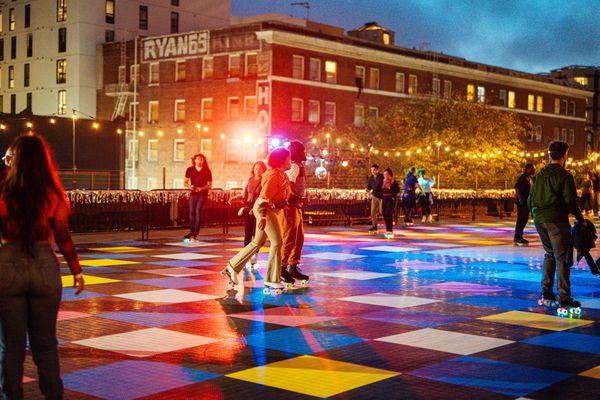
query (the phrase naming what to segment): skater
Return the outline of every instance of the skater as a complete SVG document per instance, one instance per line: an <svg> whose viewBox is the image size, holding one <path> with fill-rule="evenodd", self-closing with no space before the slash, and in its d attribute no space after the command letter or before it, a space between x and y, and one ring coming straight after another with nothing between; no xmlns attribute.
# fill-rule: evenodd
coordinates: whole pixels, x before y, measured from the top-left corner
<svg viewBox="0 0 600 400"><path fill-rule="evenodd" d="M4 156L2 158L2 162L0 165L0 187L10 167L13 156L10 146L6 151ZM3 383L2 385L3 380L2 369L2 362L4 350L4 345L1 326L1 318L0 320L0 397L2 397L3 389L2 390ZM0 232L0 243L1 241L1 230Z"/></svg>
<svg viewBox="0 0 600 400"><path fill-rule="evenodd" d="M383 195L382 191L383 175L379 171L379 165L374 163L371 167L371 174L368 179L367 191L371 196L371 214L372 226L368 231L372 233L377 233L378 227L378 214L380 214L382 209L382 199Z"/></svg>
<svg viewBox="0 0 600 400"><path fill-rule="evenodd" d="M582 214L588 214L593 213L592 200L592 172L587 172L582 183L582 189L581 202Z"/></svg>
<svg viewBox="0 0 600 400"><path fill-rule="evenodd" d="M190 231L183 239L193 241L197 241L197 237L200 229L201 221L201 215L203 207L207 200L209 191L212 185L212 174L207 162L206 157L202 154L198 153L191 158L192 164L186 171L184 184L186 188L190 189L189 209L190 223Z"/></svg>
<svg viewBox="0 0 600 400"><path fill-rule="evenodd" d="M416 190L421 188L418 182L416 175L416 168L413 166L411 166L405 179L404 184L404 190L402 199L402 203L404 214L404 222L405 226L409 226L413 225L412 213L416 206Z"/></svg>
<svg viewBox="0 0 600 400"><path fill-rule="evenodd" d="M303 217L302 213L303 201L306 196L306 170L305 165L306 159L306 150L304 145L298 141L292 141L287 149L290 151L292 164L290 169L286 173L290 183L290 194L288 198L288 204L283 211L283 249L281 278L287 284L293 285L296 279L301 281L304 286L310 277L301 272L299 268L304 241Z"/></svg>
<svg viewBox="0 0 600 400"><path fill-rule="evenodd" d="M518 179L515 185L515 198L517 209L517 218L514 235L514 244L520 246L525 246L529 244L528 240L524 239L523 234L524 229L529 219L529 208L527 204L527 200L530 192L533 179L535 172L535 168L533 164L525 164L524 171Z"/></svg>
<svg viewBox="0 0 600 400"><path fill-rule="evenodd" d="M600 177L597 172L592 172L592 206L594 214L595 215L599 214L598 213L598 207L600 187Z"/></svg>
<svg viewBox="0 0 600 400"><path fill-rule="evenodd" d="M419 197L419 203L421 207L422 211L422 223L432 223L432 219L431 208L434 200L432 190L435 184L435 178L426 178L426 169L418 169L418 183L421 188L421 193Z"/></svg>
<svg viewBox="0 0 600 400"><path fill-rule="evenodd" d="M548 164L535 176L528 200L528 205L532 213L535 225L545 251L542 285L542 302L552 303L557 300L553 290L555 273L558 273L558 280L557 284L561 309L576 309L580 307L580 303L572 298L570 283L570 266L567 261L570 233L569 214L573 214L578 222L587 225L577 204L577 192L574 178L564 167L567 157L569 147L567 143L558 141L552 141L548 148L550 159Z"/></svg>
<svg viewBox="0 0 600 400"><path fill-rule="evenodd" d="M394 220L394 216L396 205L397 196L400 191L399 183L394 179L392 170L388 166L383 173L383 177L384 177L382 186L383 192L383 198L382 202L383 214L386 226L385 239L393 239L394 235L393 232Z"/></svg>
<svg viewBox="0 0 600 400"><path fill-rule="evenodd" d="M281 224L282 210L286 205L289 194L289 183L285 171L289 169L291 165L290 152L284 148L275 148L269 155L267 159L268 170L262 175L262 188L259 196L253 207L253 212L258 222L254 237L250 243L231 259L221 274L228 277L231 284L238 284L237 274L242 270L251 257L259 252L268 238L271 243L268 261L267 274L265 281L265 291L271 289L280 290L284 288L281 282L281 262L282 228Z"/></svg>
<svg viewBox="0 0 600 400"><path fill-rule="evenodd" d="M0 316L5 348L3 363L3 388L5 399L23 399L23 369L28 337L34 361L37 367L40 390L46 399L63 399L63 389L57 347L56 326L62 291L60 267L51 244L51 235L63 255L74 277L75 294L80 294L84 288L84 279L73 241L69 232L69 205L46 143L39 136L19 136L12 145L13 157L6 177L0 186L0 229L2 240L0 255Z"/></svg>

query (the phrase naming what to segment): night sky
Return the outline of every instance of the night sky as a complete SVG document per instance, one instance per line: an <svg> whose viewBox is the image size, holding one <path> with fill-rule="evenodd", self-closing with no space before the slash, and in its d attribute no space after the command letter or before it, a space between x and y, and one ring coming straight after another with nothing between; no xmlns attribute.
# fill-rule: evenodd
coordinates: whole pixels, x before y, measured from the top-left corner
<svg viewBox="0 0 600 400"><path fill-rule="evenodd" d="M396 45L419 48L422 43L428 42L433 50L489 64L537 73L572 64L587 65L600 65L600 0L311 0L311 20L342 26L347 30L361 26L365 22L374 21L396 32ZM305 18L305 8L291 6L292 0L232 0L232 15L250 15L266 13L279 13Z"/></svg>

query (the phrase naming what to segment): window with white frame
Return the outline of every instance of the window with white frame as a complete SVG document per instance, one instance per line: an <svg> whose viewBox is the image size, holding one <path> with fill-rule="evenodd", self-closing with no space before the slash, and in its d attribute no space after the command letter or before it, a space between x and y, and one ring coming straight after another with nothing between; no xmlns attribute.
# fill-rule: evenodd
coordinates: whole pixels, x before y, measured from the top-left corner
<svg viewBox="0 0 600 400"><path fill-rule="evenodd" d="M207 161L212 161L212 139L201 139L200 142L200 152L206 156Z"/></svg>
<svg viewBox="0 0 600 400"><path fill-rule="evenodd" d="M409 75L409 82L408 93L411 94L417 94L418 84L417 76L415 75Z"/></svg>
<svg viewBox="0 0 600 400"><path fill-rule="evenodd" d="M477 89L477 101L483 103L485 102L485 87L482 86L478 86Z"/></svg>
<svg viewBox="0 0 600 400"><path fill-rule="evenodd" d="M66 90L59 90L58 93L58 110L57 114L60 115L65 115L67 110L67 94Z"/></svg>
<svg viewBox="0 0 600 400"><path fill-rule="evenodd" d="M401 72L396 72L395 75L395 91L400 93L404 93L405 91L405 74Z"/></svg>
<svg viewBox="0 0 600 400"><path fill-rule="evenodd" d="M542 141L543 133L542 126L538 125L535 130L535 142L539 143Z"/></svg>
<svg viewBox="0 0 600 400"><path fill-rule="evenodd" d="M158 84L159 82L159 63L151 63L149 66L149 81L148 79L149 84Z"/></svg>
<svg viewBox="0 0 600 400"><path fill-rule="evenodd" d="M444 98L449 99L452 97L452 81L448 80L444 80Z"/></svg>
<svg viewBox="0 0 600 400"><path fill-rule="evenodd" d="M173 189L185 189L184 183L184 179L182 178L174 178L173 181Z"/></svg>
<svg viewBox="0 0 600 400"><path fill-rule="evenodd" d="M134 119L138 122L139 118L137 114L137 108L138 102L130 102L129 105L129 121L133 123Z"/></svg>
<svg viewBox="0 0 600 400"><path fill-rule="evenodd" d="M499 92L498 102L499 106L504 107L508 106L507 105L507 91L504 89L500 89Z"/></svg>
<svg viewBox="0 0 600 400"><path fill-rule="evenodd" d="M314 81L321 81L321 60L319 59L314 58L310 58L309 63L309 80Z"/></svg>
<svg viewBox="0 0 600 400"><path fill-rule="evenodd" d="M297 55L293 55L292 76L295 79L304 79L304 57L302 56Z"/></svg>
<svg viewBox="0 0 600 400"><path fill-rule="evenodd" d="M336 103L334 102L325 102L324 124L329 125L335 125L336 123Z"/></svg>
<svg viewBox="0 0 600 400"><path fill-rule="evenodd" d="M15 87L15 76L14 67L13 65L9 65L8 68L8 88L11 89Z"/></svg>
<svg viewBox="0 0 600 400"><path fill-rule="evenodd" d="M575 145L575 133L574 129L569 129L569 133L568 142L570 145Z"/></svg>
<svg viewBox="0 0 600 400"><path fill-rule="evenodd" d="M237 189L235 188L240 188L240 185L238 181L226 181L225 188L226 190Z"/></svg>
<svg viewBox="0 0 600 400"><path fill-rule="evenodd" d="M574 116L576 116L575 107L575 102L571 100L569 110L569 115Z"/></svg>
<svg viewBox="0 0 600 400"><path fill-rule="evenodd" d="M240 100L239 97L229 97L227 100L227 119L230 120L239 120L241 116L240 104Z"/></svg>
<svg viewBox="0 0 600 400"><path fill-rule="evenodd" d="M257 97L255 96L246 96L244 99L244 120L249 121L255 121L257 116Z"/></svg>
<svg viewBox="0 0 600 400"><path fill-rule="evenodd" d="M212 79L214 76L214 59L211 57L204 57L202 61L202 78L205 79Z"/></svg>
<svg viewBox="0 0 600 400"><path fill-rule="evenodd" d="M58 59L56 62L56 83L58 84L62 84L66 83L67 79L67 63L66 59Z"/></svg>
<svg viewBox="0 0 600 400"><path fill-rule="evenodd" d="M137 190L138 188L138 177L136 176L128 176L127 179L127 189L133 190Z"/></svg>
<svg viewBox="0 0 600 400"><path fill-rule="evenodd" d="M303 99L299 98L292 98L292 104L291 120L294 122L302 122L303 120Z"/></svg>
<svg viewBox="0 0 600 400"><path fill-rule="evenodd" d="M183 162L185 159L185 140L183 139L174 139L173 157L173 161L176 162Z"/></svg>
<svg viewBox="0 0 600 400"><path fill-rule="evenodd" d="M432 94L437 97L439 97L441 92L441 84L440 79L436 78L433 78L432 81Z"/></svg>
<svg viewBox="0 0 600 400"><path fill-rule="evenodd" d="M364 106L361 104L355 104L354 109L354 126L359 128L364 126Z"/></svg>
<svg viewBox="0 0 600 400"><path fill-rule="evenodd" d="M516 95L514 91L508 91L508 108L510 108L514 109L516 106Z"/></svg>
<svg viewBox="0 0 600 400"><path fill-rule="evenodd" d="M132 82L132 83L137 81L139 84L139 64L135 64L130 66L130 82Z"/></svg>
<svg viewBox="0 0 600 400"><path fill-rule="evenodd" d="M130 139L128 142L126 158L130 162L134 163L138 161L138 143L139 143L137 139Z"/></svg>
<svg viewBox="0 0 600 400"><path fill-rule="evenodd" d="M257 147L253 146L242 146L239 139L228 139L226 146L226 162L231 163L253 163L257 158Z"/></svg>
<svg viewBox="0 0 600 400"><path fill-rule="evenodd" d="M528 98L527 109L529 111L535 111L535 95L531 94L528 94Z"/></svg>
<svg viewBox="0 0 600 400"><path fill-rule="evenodd" d="M238 78L240 77L241 67L241 55L239 54L229 55L229 78Z"/></svg>
<svg viewBox="0 0 600 400"><path fill-rule="evenodd" d="M379 89L380 79L380 73L379 69L375 68L370 68L369 71L369 87L372 89L377 90Z"/></svg>
<svg viewBox="0 0 600 400"><path fill-rule="evenodd" d="M543 112L543 96L538 95L536 98L536 111L539 112Z"/></svg>
<svg viewBox="0 0 600 400"><path fill-rule="evenodd" d="M158 182L158 181L156 177L147 177L147 190L154 190L159 189Z"/></svg>
<svg viewBox="0 0 600 400"><path fill-rule="evenodd" d="M175 76L175 81L177 82L181 82L186 80L186 62L184 61L176 61Z"/></svg>
<svg viewBox="0 0 600 400"><path fill-rule="evenodd" d="M316 124L315 125L320 123L320 102L317 100L309 100L308 103L308 123L312 124Z"/></svg>
<svg viewBox="0 0 600 400"><path fill-rule="evenodd" d="M200 119L203 121L211 121L213 116L213 99L211 98L203 98L201 101L201 112Z"/></svg>
<svg viewBox="0 0 600 400"><path fill-rule="evenodd" d="M121 64L118 68L118 83L121 84L127 83L126 82L126 66L122 65Z"/></svg>
<svg viewBox="0 0 600 400"><path fill-rule="evenodd" d="M327 61L325 62L326 82L329 83L337 83L337 62L333 61Z"/></svg>
<svg viewBox="0 0 600 400"><path fill-rule="evenodd" d="M475 100L476 92L476 88L474 84L467 84L467 89L466 100L469 102L474 102Z"/></svg>
<svg viewBox="0 0 600 400"><path fill-rule="evenodd" d="M554 133L553 140L557 140L556 141L560 140L560 128L556 127L554 127Z"/></svg>
<svg viewBox="0 0 600 400"><path fill-rule="evenodd" d="M157 162L158 160L158 139L149 139L148 141L147 154L147 161L150 162Z"/></svg>
<svg viewBox="0 0 600 400"><path fill-rule="evenodd" d="M360 82L360 87L365 87L366 83L365 79L366 77L366 71L364 66L356 65L355 68L355 78L358 85Z"/></svg>
<svg viewBox="0 0 600 400"><path fill-rule="evenodd" d="M150 123L158 123L159 117L159 102L157 101L149 101L148 104L148 117L147 121Z"/></svg>
<svg viewBox="0 0 600 400"><path fill-rule="evenodd" d="M526 138L527 142L534 142L535 130L529 129L526 134Z"/></svg>
<svg viewBox="0 0 600 400"><path fill-rule="evenodd" d="M374 106L370 107L369 106L368 113L369 118L375 119L379 117L379 108L377 107L372 107Z"/></svg>
<svg viewBox="0 0 600 400"><path fill-rule="evenodd" d="M246 53L245 58L245 76L250 77L256 77L258 73L258 63L257 54L255 53Z"/></svg>
<svg viewBox="0 0 600 400"><path fill-rule="evenodd" d="M566 128L562 128L561 132L561 136L560 140L564 142L567 142L567 130Z"/></svg>
<svg viewBox="0 0 600 400"><path fill-rule="evenodd" d="M560 112L561 100L559 98L555 98L554 105L554 113L556 114L560 114Z"/></svg>
<svg viewBox="0 0 600 400"><path fill-rule="evenodd" d="M568 101L566 100L562 100L561 113L559 114L567 115L568 113Z"/></svg>
<svg viewBox="0 0 600 400"><path fill-rule="evenodd" d="M174 107L174 121L177 122L181 122L185 121L186 115L185 104L185 100L181 99L177 99L179 100L175 100Z"/></svg>

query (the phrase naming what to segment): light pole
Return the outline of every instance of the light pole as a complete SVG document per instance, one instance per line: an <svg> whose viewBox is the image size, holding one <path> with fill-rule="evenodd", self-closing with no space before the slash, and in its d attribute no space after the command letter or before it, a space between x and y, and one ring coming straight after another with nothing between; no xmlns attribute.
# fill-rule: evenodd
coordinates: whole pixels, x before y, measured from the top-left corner
<svg viewBox="0 0 600 400"><path fill-rule="evenodd" d="M78 112L74 109L73 108L72 123L72 177L73 189L76 189L77 183L77 179L76 175L77 171L76 160L76 123L77 117L76 112Z"/></svg>
<svg viewBox="0 0 600 400"><path fill-rule="evenodd" d="M201 132L208 133L209 131L209 127L205 125L205 126L197 122L195 126L197 130L197 144L198 152L201 152Z"/></svg>

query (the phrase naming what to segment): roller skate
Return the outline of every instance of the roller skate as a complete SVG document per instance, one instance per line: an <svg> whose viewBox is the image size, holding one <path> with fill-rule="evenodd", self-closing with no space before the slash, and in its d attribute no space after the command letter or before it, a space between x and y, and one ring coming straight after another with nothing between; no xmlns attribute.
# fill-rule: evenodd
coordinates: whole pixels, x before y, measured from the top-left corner
<svg viewBox="0 0 600 400"><path fill-rule="evenodd" d="M290 265L288 269L288 274L295 279L300 280L302 286L306 286L307 285L310 278L309 276L302 273L301 274L300 268L296 265Z"/></svg>
<svg viewBox="0 0 600 400"><path fill-rule="evenodd" d="M389 231L385 233L384 236L386 240L390 241L394 239L394 233Z"/></svg>
<svg viewBox="0 0 600 400"><path fill-rule="evenodd" d="M246 264L246 268L250 270L251 271L258 269L257 262L258 262L258 258L256 254L251 257L249 264Z"/></svg>
<svg viewBox="0 0 600 400"><path fill-rule="evenodd" d="M269 282L265 281L264 284L263 294L267 295L271 294L271 290L273 290L275 294L276 295L280 295L285 292L285 287L280 283L273 282Z"/></svg>
<svg viewBox="0 0 600 400"><path fill-rule="evenodd" d="M540 306L544 306L548 308L552 308L560 306L553 292L548 294L544 294L543 293L542 298L538 299L538 305Z"/></svg>
<svg viewBox="0 0 600 400"><path fill-rule="evenodd" d="M219 273L222 274L220 275L227 277L229 281L228 284L232 290L238 283L237 275L233 268L229 265Z"/></svg>
<svg viewBox="0 0 600 400"><path fill-rule="evenodd" d="M561 317L579 317L581 314L581 303L577 301L572 298L568 299L570 300L565 301L561 301L560 306L557 310L557 314Z"/></svg>
<svg viewBox="0 0 600 400"><path fill-rule="evenodd" d="M377 235L378 233L378 228L374 226L369 229L368 233L372 235Z"/></svg>
<svg viewBox="0 0 600 400"><path fill-rule="evenodd" d="M526 247L529 246L529 241L523 238L515 238L514 241L514 246L522 247Z"/></svg>
<svg viewBox="0 0 600 400"><path fill-rule="evenodd" d="M191 238L194 236L190 233L188 233L188 234L184 236L183 243L185 244L189 244L191 242Z"/></svg>
<svg viewBox="0 0 600 400"><path fill-rule="evenodd" d="M286 289L293 289L295 286L295 281L294 277L292 277L288 271L288 268L285 266L282 267L281 276L281 280L285 285Z"/></svg>
<svg viewBox="0 0 600 400"><path fill-rule="evenodd" d="M404 226L407 227L412 227L414 225L414 221L412 219L410 220L405 220L404 222Z"/></svg>

